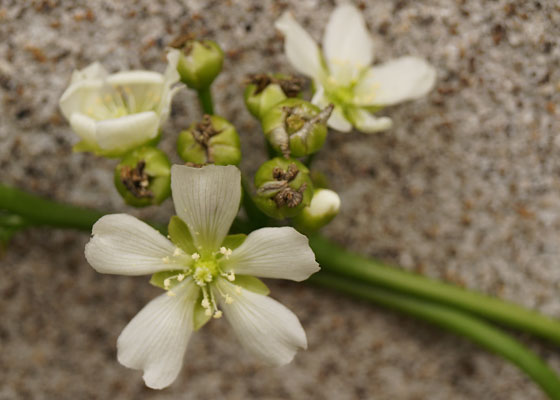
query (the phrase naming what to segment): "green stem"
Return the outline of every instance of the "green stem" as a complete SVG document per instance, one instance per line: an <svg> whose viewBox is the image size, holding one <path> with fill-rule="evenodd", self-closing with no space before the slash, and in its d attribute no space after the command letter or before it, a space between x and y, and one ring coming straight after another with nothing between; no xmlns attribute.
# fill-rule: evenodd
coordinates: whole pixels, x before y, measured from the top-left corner
<svg viewBox="0 0 560 400"><path fill-rule="evenodd" d="M0 208L23 217L29 225L43 225L64 228L71 228L83 230L91 230L92 225L106 213L95 210L68 205L60 203L36 196L15 188L0 184Z"/></svg>
<svg viewBox="0 0 560 400"><path fill-rule="evenodd" d="M345 293L424 320L469 339L484 348L509 360L530 376L548 395L552 399L560 399L560 381L556 373L545 364L539 357L509 335L478 318L443 305L423 300L418 298L397 293L381 288L346 279L328 272L322 272L311 277L311 282Z"/></svg>
<svg viewBox="0 0 560 400"><path fill-rule="evenodd" d="M205 114L213 115L214 114L214 110L213 103L210 86L206 87L208 88L202 88L204 89L197 90L198 98L202 109Z"/></svg>
<svg viewBox="0 0 560 400"><path fill-rule="evenodd" d="M560 345L560 322L514 304L417 275L365 258L342 249L321 236L317 235L310 238L310 243L324 271L332 272L399 292L405 293L458 308L527 332L543 337ZM92 226L105 213L98 211L59 203L26 193L20 190L0 184L0 209L22 216L28 225L41 225L90 231ZM246 231L254 225L240 220L236 224L238 231ZM153 225L159 230L165 229L161 227Z"/></svg>
<svg viewBox="0 0 560 400"><path fill-rule="evenodd" d="M315 253L317 259L325 271L331 272L396 291L420 297L432 301L455 307L508 326L528 332L547 339L560 345L560 321L553 319L511 303L479 293L467 290L386 265L378 261L368 259L343 249L322 237L317 235L310 238L310 244Z"/></svg>

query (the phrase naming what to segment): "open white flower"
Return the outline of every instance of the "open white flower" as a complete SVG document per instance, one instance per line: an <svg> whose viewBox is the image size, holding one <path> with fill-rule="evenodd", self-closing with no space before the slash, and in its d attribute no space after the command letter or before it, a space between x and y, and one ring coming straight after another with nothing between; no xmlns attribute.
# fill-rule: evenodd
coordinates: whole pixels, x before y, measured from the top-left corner
<svg viewBox="0 0 560 400"><path fill-rule="evenodd" d="M431 90L435 81L435 69L424 60L409 56L400 58L381 65L370 67L373 60L373 43L361 14L353 5L346 3L336 7L330 18L323 37L322 52L308 33L297 23L289 12L285 12L276 22L276 28L285 35L285 51L288 59L295 69L313 79L316 92L311 102L323 108L330 103L336 105L328 122L329 126L339 131L348 132L354 127L362 132L370 133L388 129L393 125L389 117L375 117L372 113L386 106L421 97Z"/></svg>
<svg viewBox="0 0 560 400"><path fill-rule="evenodd" d="M152 388L163 388L173 383L181 368L184 354L190 335L212 317L219 318L224 313L242 345L252 354L268 364L279 365L291 362L298 348L307 348L306 335L297 317L287 308L267 296L268 289L257 277L303 280L320 269L306 237L290 227L259 229L248 235L226 235L238 210L241 194L240 171L234 166L207 166L199 169L175 165L172 169L172 191L177 217L173 217L169 226L169 240L145 223L127 214L104 215L93 227L93 237L86 246L85 255L92 267L102 273L129 275L154 274L151 282L168 291L152 301L134 317L121 334L117 342L119 362L128 367L143 370L146 385Z"/></svg>
<svg viewBox="0 0 560 400"><path fill-rule="evenodd" d="M59 103L62 112L81 141L74 148L78 151L91 151L97 154L109 156L119 156L157 137L161 126L169 116L172 97L183 85L174 85L180 80L176 68L178 56L170 54L168 58L169 63L165 74L149 71L137 70L108 74L101 64L96 62L82 70L74 71L70 85L63 94Z"/></svg>

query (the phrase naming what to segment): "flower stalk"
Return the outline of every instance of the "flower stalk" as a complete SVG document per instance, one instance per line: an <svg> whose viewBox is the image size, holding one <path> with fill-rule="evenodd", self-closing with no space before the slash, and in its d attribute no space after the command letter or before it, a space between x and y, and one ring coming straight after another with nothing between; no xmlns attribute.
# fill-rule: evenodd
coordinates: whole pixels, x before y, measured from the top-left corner
<svg viewBox="0 0 560 400"><path fill-rule="evenodd" d="M379 261L363 257L345 250L320 235L310 236L310 243L319 262L325 271L365 282L397 292L416 296L420 298L454 307L459 309L516 329L528 332L540 337L547 339L556 344L560 344L560 321L551 318L518 305L472 291L438 281L400 269L389 266Z"/></svg>
<svg viewBox="0 0 560 400"><path fill-rule="evenodd" d="M426 321L468 339L486 349L510 361L516 365L534 380L551 399L560 399L560 380L554 371L541 359L534 353L512 337L499 329L478 318L447 306L411 296L341 277L330 272L323 271L311 277L309 281L315 284L342 292L350 295Z"/></svg>

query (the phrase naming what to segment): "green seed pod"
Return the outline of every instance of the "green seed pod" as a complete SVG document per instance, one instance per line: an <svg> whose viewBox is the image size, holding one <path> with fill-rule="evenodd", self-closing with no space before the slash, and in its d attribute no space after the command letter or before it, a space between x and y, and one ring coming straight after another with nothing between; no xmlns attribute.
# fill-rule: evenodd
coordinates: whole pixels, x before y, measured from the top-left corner
<svg viewBox="0 0 560 400"><path fill-rule="evenodd" d="M179 37L169 45L177 50L170 51L179 51L181 53L177 67L182 82L192 89L199 90L208 88L221 71L223 63L224 55L222 50L216 42L209 40L201 40L203 41L194 40L188 37Z"/></svg>
<svg viewBox="0 0 560 400"><path fill-rule="evenodd" d="M248 76L247 83L244 96L246 107L253 116L260 120L267 111L275 105L288 98L296 97L300 95L304 82L301 78L287 76L279 74L269 75L271 74L256 74Z"/></svg>
<svg viewBox="0 0 560 400"><path fill-rule="evenodd" d="M315 189L310 205L304 208L294 219L294 223L300 231L307 233L311 233L318 230L329 223L338 213L340 208L340 198L336 192L328 189Z"/></svg>
<svg viewBox="0 0 560 400"><path fill-rule="evenodd" d="M327 121L331 114L334 107L332 104L321 110L316 106L304 100L295 98L291 98L278 103L265 113L261 121L263 131L267 139L274 149L286 157L302 157L313 153L317 151L321 148L325 141L327 133Z"/></svg>
<svg viewBox="0 0 560 400"><path fill-rule="evenodd" d="M131 152L122 159L115 169L114 178L114 182L117 189L127 204L137 207L142 207L159 204L171 195L170 182L170 162L165 153L154 147L141 147Z"/></svg>
<svg viewBox="0 0 560 400"><path fill-rule="evenodd" d="M255 185L257 189L257 195L254 200L259 209L271 217L278 219L290 218L295 216L301 212L304 208L310 204L313 191L313 186L309 174L309 170L303 164L296 160L277 157L268 161L261 165L255 176Z"/></svg>
<svg viewBox="0 0 560 400"><path fill-rule="evenodd" d="M193 123L188 129L181 132L178 138L177 145L177 150L180 157L186 162L202 165L212 163L218 165L238 165L241 160L241 155L240 140L234 126L225 119L215 115L205 115L200 123Z"/></svg>

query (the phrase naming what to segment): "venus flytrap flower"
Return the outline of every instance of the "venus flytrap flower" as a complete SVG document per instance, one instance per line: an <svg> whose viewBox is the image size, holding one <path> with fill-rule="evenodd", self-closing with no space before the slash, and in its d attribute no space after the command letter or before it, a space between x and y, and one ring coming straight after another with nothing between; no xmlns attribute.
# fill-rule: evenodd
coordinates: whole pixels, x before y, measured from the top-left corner
<svg viewBox="0 0 560 400"><path fill-rule="evenodd" d="M119 362L127 367L144 371L144 379L147 386L158 389L168 386L175 380L181 368L184 354L191 334L211 319L226 316L242 346L259 359L270 365L282 365L291 361L299 348L307 348L306 334L296 316L284 306L267 296L268 289L257 277L303 280L320 269L305 237L290 227L260 229L248 235L226 235L238 211L241 195L240 171L234 166L207 166L200 169L174 165L171 172L172 195L178 216L172 218L169 225L169 240L145 223L129 215L119 214L103 216L93 227L93 237L86 246L86 258L93 268L102 273L129 275L153 274L151 283L168 291L153 300L136 315L119 336L117 344Z"/></svg>
<svg viewBox="0 0 560 400"><path fill-rule="evenodd" d="M70 85L63 94L59 103L62 112L81 141L75 147L75 151L90 151L99 155L114 157L119 157L131 150L157 138L161 127L169 116L172 97L183 85L175 85L179 80L179 75L176 69L178 55L168 54L169 63L164 75L149 71L127 71L110 74L98 63L94 63L82 70L74 71Z"/></svg>
<svg viewBox="0 0 560 400"><path fill-rule="evenodd" d="M330 127L339 131L348 132L354 127L362 132L371 133L388 129L393 125L389 117L375 117L372 113L386 106L421 97L431 90L435 81L435 69L424 60L409 56L396 59L384 64L371 67L373 59L373 50L372 41L361 14L354 6L346 3L338 6L329 19L323 39L322 52L306 31L297 23L289 12L285 12L276 23L276 28L285 35L285 51L289 61L299 72L312 78L316 91L311 102L323 108L331 103L336 106L328 122Z"/></svg>

